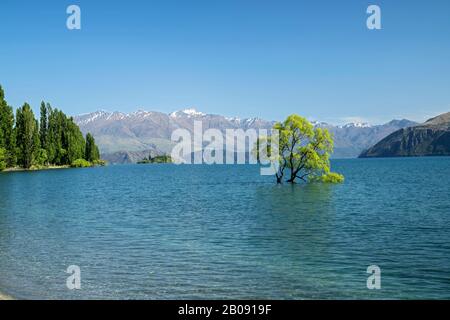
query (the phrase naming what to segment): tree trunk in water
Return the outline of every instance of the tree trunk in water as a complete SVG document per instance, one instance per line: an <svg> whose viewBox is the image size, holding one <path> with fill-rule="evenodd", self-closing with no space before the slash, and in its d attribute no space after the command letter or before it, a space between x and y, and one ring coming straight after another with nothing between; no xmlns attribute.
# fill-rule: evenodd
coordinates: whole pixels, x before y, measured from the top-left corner
<svg viewBox="0 0 450 320"><path fill-rule="evenodd" d="M294 184L295 182L296 176L296 172L291 172L291 176L289 180L286 182Z"/></svg>

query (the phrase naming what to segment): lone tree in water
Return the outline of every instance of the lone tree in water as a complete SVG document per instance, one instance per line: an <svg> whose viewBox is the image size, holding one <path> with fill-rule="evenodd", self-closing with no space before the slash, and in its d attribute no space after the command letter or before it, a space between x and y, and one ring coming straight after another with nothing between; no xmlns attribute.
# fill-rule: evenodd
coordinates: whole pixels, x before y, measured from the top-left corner
<svg viewBox="0 0 450 320"><path fill-rule="evenodd" d="M330 171L330 155L333 151L333 140L331 135L327 129L321 128L316 128L308 121L304 118L297 115L291 115L283 122L276 123L273 128L279 131L278 154L270 154L277 151L272 146L271 137L262 138L258 140L257 153L260 149L260 146L266 148L269 158L274 159L279 163L276 174L277 183L281 183L285 181L293 184L300 180L307 182L310 181L319 181L327 183L341 183L345 178L341 175Z"/></svg>

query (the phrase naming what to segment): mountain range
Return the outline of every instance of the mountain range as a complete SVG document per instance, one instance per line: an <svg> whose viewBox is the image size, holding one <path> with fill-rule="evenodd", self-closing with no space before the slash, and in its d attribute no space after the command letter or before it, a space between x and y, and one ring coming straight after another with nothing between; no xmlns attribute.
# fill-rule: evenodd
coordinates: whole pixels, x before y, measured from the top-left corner
<svg viewBox="0 0 450 320"><path fill-rule="evenodd" d="M73 117L84 134L90 132L95 138L104 159L114 163L126 163L139 161L150 154L159 154L170 153L174 144L170 139L173 131L179 128L183 128L192 132L195 120L202 121L203 129L215 128L223 131L227 129L270 129L275 122L258 118L247 118L243 119L199 112L194 108L173 112L169 114L158 112L141 110L131 113L100 111ZM397 130L415 125L414 121L404 120L394 120L382 125L372 125L365 123L351 123L341 126L337 126L323 122L313 122L313 126L327 128L334 135L335 147L333 158L351 158L356 157L363 151Z"/></svg>
<svg viewBox="0 0 450 320"><path fill-rule="evenodd" d="M406 128L400 129L389 135L370 148L364 151L360 156L361 158L372 157L393 157L416 156L446 156L450 155L450 112L449 112L430 119L424 123Z"/></svg>

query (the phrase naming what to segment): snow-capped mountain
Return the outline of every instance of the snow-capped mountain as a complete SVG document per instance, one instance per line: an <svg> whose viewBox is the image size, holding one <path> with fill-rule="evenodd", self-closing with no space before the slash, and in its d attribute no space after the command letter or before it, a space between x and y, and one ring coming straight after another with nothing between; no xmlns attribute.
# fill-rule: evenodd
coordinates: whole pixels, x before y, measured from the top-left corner
<svg viewBox="0 0 450 320"><path fill-rule="evenodd" d="M315 121L311 121L311 123L314 127L323 128L327 128L333 126L325 122Z"/></svg>
<svg viewBox="0 0 450 320"><path fill-rule="evenodd" d="M338 127L342 128L368 128L372 126L368 123L356 122L357 123L354 122L350 123Z"/></svg>
<svg viewBox="0 0 450 320"><path fill-rule="evenodd" d="M190 109L185 109L183 110L170 113L170 116L175 118L178 117L201 117L206 116L206 114L198 111L194 108L188 108Z"/></svg>
<svg viewBox="0 0 450 320"><path fill-rule="evenodd" d="M268 129L272 127L274 122L256 118L240 119L236 117L231 118L220 115L207 114L196 110L194 107L182 110L173 112L169 114L158 112L140 110L132 113L110 112L103 110L74 117L75 122L79 125L83 133L89 132L93 134L98 144L103 155L105 155L116 152L137 152L145 150L150 150L157 151L162 153L170 151L173 145L170 139L173 131L179 128L184 128L193 133L194 121L201 121L204 129L214 128L224 131L227 129L242 129L246 130L250 128L259 129L263 128Z"/></svg>
<svg viewBox="0 0 450 320"><path fill-rule="evenodd" d="M227 129L270 129L275 122L261 119L256 117L241 119L237 117L227 117L220 115L209 114L201 112L194 108L188 108L183 110L173 112L169 114L153 111L139 110L131 113L113 112L102 110L73 117L75 122L79 125L83 133L89 132L93 134L104 158L109 159L114 162L134 162L140 155L151 151L155 153L169 153L174 145L170 139L173 131L179 128L183 128L193 132L194 121L201 121L204 129L215 128L223 131ZM335 126L325 122L313 121L312 124L316 127L327 128L334 135L335 147L334 157L356 157L363 151L396 130L414 125L416 123L406 120L394 120L383 125L371 125L367 123L351 123L341 126Z"/></svg>

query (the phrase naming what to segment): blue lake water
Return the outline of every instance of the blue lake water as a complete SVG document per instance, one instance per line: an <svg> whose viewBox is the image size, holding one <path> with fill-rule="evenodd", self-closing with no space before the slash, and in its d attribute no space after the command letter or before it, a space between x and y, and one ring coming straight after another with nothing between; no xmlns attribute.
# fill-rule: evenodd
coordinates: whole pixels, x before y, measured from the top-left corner
<svg viewBox="0 0 450 320"><path fill-rule="evenodd" d="M286 299L375 299L450 298L450 158L409 158L405 159L358 159L333 161L333 170L345 174L346 182L340 185L275 185L272 177L260 176L258 166L205 166L145 165L111 166L100 168L8 173L0 173L0 291L19 298L32 299L210 299L233 298L242 299L263 298ZM66 286L66 268L77 264L81 269L81 290L68 290ZM368 290L366 286L368 265L378 265L381 269L381 290Z"/></svg>

